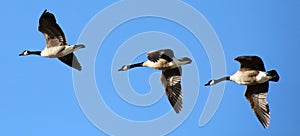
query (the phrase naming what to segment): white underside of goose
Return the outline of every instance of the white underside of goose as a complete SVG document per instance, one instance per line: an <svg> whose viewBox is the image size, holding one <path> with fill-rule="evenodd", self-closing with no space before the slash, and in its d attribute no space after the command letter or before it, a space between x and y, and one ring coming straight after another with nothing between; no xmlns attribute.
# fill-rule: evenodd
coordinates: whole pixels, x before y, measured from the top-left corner
<svg viewBox="0 0 300 136"><path fill-rule="evenodd" d="M268 81L273 77L268 76L266 72L259 71L259 73L256 77L256 81L259 83L263 83Z"/></svg>
<svg viewBox="0 0 300 136"><path fill-rule="evenodd" d="M46 48L41 52L41 56L47 57L50 58L57 58L65 56L81 48L84 48L84 45L73 45L71 46L58 46L47 48Z"/></svg>
<svg viewBox="0 0 300 136"><path fill-rule="evenodd" d="M150 67L151 68L160 70L165 68L169 67L169 63L165 60L164 59L161 59L157 60L157 62L153 62L149 60L145 61L143 64L143 66Z"/></svg>
<svg viewBox="0 0 300 136"><path fill-rule="evenodd" d="M246 85L251 85L263 83L268 81L272 78L269 76L267 76L267 73L262 71L258 71L260 72L255 76L250 73L255 71L246 71L240 72L242 71L237 71L236 73L231 76L230 75L230 80L231 80L239 84Z"/></svg>
<svg viewBox="0 0 300 136"><path fill-rule="evenodd" d="M169 62L164 59L158 59L157 62L155 62L148 60L143 63L143 66L149 67L151 68L160 70L165 69L172 69L188 63L190 62L180 61L175 58L171 58L174 60L171 62Z"/></svg>
<svg viewBox="0 0 300 136"><path fill-rule="evenodd" d="M67 47L63 46L58 46L54 47L46 48L43 50L42 49L41 56L51 58L57 58L62 56L63 55L59 52L61 52Z"/></svg>

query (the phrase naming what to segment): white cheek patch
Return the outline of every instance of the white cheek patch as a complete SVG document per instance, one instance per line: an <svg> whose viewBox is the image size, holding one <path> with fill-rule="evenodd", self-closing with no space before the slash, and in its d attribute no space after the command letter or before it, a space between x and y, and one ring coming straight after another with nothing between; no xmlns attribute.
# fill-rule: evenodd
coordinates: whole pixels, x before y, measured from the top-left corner
<svg viewBox="0 0 300 136"><path fill-rule="evenodd" d="M213 79L210 83L210 85L214 85L215 83L215 81Z"/></svg>

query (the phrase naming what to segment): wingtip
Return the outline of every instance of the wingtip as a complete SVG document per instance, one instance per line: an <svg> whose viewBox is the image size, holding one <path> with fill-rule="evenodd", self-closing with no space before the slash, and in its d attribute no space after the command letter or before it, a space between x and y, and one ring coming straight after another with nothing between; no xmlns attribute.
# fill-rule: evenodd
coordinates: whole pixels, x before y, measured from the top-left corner
<svg viewBox="0 0 300 136"><path fill-rule="evenodd" d="M179 114L181 112L182 108L182 104L179 104L181 105L177 107L173 107L174 110L176 114Z"/></svg>
<svg viewBox="0 0 300 136"><path fill-rule="evenodd" d="M47 9L46 8L43 12L43 14L47 13Z"/></svg>
<svg viewBox="0 0 300 136"><path fill-rule="evenodd" d="M268 122L262 123L261 121L261 123L264 129L268 129L269 125L270 127L270 122Z"/></svg>
<svg viewBox="0 0 300 136"><path fill-rule="evenodd" d="M268 129L269 125L265 125L267 126L263 125L264 129Z"/></svg>
<svg viewBox="0 0 300 136"><path fill-rule="evenodd" d="M72 65L71 68L76 69L74 70L81 71L82 69L81 65L80 67Z"/></svg>
<svg viewBox="0 0 300 136"><path fill-rule="evenodd" d="M181 96L177 98L176 102L169 99L169 103L170 102L172 106L174 111L175 111L176 114L179 114L181 111L183 107L183 105L182 96Z"/></svg>
<svg viewBox="0 0 300 136"><path fill-rule="evenodd" d="M235 61L239 61L241 58L241 56L236 57L234 59Z"/></svg>
<svg viewBox="0 0 300 136"><path fill-rule="evenodd" d="M76 70L81 71L82 71L82 68L75 68Z"/></svg>
<svg viewBox="0 0 300 136"><path fill-rule="evenodd" d="M179 114L181 112L182 108L182 103L177 103L174 105L172 105L172 107L176 114Z"/></svg>
<svg viewBox="0 0 300 136"><path fill-rule="evenodd" d="M181 110L182 109L176 110L174 109L176 114L179 114Z"/></svg>
<svg viewBox="0 0 300 136"><path fill-rule="evenodd" d="M81 65L79 64L76 65L76 62L74 65L73 63L71 67L79 71L83 70L82 69Z"/></svg>

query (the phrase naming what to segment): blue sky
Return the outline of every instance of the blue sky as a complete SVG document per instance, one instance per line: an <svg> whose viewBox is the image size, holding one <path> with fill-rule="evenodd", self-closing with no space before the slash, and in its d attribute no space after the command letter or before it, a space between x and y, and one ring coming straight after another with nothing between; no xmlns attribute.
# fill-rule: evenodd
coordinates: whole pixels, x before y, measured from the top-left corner
<svg viewBox="0 0 300 136"><path fill-rule="evenodd" d="M1 23L2 50L0 56L4 63L1 68L0 123L0 135L26 135L31 136L76 135L107 135L107 128L115 128L115 134L122 132L133 135L147 132L145 136L152 134L143 129L134 129L127 132L123 129L130 126L130 124L120 124L111 118L95 123L89 115L82 109L84 105L78 100L85 91L76 88L78 82L76 79L91 69L95 69L94 75L99 94L113 114L128 120L140 121L159 120L169 114L170 119L150 128L153 133L171 128L167 135L207 135L211 136L226 135L264 136L299 135L299 93L296 81L299 74L296 70L299 65L298 54L300 37L299 1L293 0L286 1L272 0L261 1L257 0L247 1L232 0L228 1L202 0L186 0L182 1L204 16L214 30L220 41L225 58L227 75L232 74L239 68L239 63L232 59L240 55L257 55L263 58L267 70L276 69L281 77L279 82L270 84L268 99L271 112L271 124L268 129L264 129L256 118L244 96L245 87L231 82L227 82L221 102L211 121L199 128L199 119L209 95L210 88L203 85L212 78L211 65L204 45L195 35L193 31L171 20L152 16L146 16L128 20L111 29L104 25L96 25L95 32L86 39L96 39L103 38L100 44L87 44L95 41L85 41L84 31L88 28L90 22L98 15L97 19L101 20L101 12L109 9L111 5L118 1L111 0L82 2L70 1L51 1L37 2L12 0L2 4L0 14L2 18ZM177 57L190 56L193 60L193 64L183 66L183 82L184 108L182 114L176 115L172 110L159 81L159 71L143 68L136 69L121 73L116 70L123 65L146 60L145 51L158 48L173 48ZM45 41L41 33L37 30L38 20L45 8L54 13L58 22L65 34L69 45L84 41L87 47L76 52L84 70L80 74L55 59L49 59L36 56L21 57L17 55L26 49L39 50L44 48ZM124 8L103 19L109 22L134 10L130 8ZM129 79L130 86L141 101L127 101L134 96L123 94L129 92L126 88L128 84L127 79ZM106 109L90 100L95 107L95 112L99 118L105 118L106 114L101 114L101 109ZM93 58L88 58L89 52L96 46L101 46ZM172 11L172 15L178 16L195 17L191 14L183 14L179 8L177 13ZM101 31L109 30L109 34L104 37L100 36ZM150 97L146 97L149 93L154 95L152 99L159 98L149 103ZM87 63L92 59L95 67L87 67ZM176 119L180 120L180 125L172 126ZM188 20L192 24L201 24L195 20ZM158 12L168 11L171 7L166 6L164 10ZM138 104L144 99L144 107ZM83 81L79 84L89 84ZM146 11L141 10L141 15ZM150 126L145 125L145 130ZM191 100L187 98L196 98ZM171 45L167 43L175 43ZM129 97L126 101L125 97Z"/></svg>

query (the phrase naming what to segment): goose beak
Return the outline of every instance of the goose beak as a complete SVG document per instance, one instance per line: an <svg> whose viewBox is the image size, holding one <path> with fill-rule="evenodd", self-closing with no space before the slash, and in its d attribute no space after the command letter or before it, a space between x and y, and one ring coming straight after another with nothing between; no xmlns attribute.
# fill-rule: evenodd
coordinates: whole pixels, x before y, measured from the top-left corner
<svg viewBox="0 0 300 136"><path fill-rule="evenodd" d="M24 54L22 53L20 54L18 55L20 56L24 56Z"/></svg>

